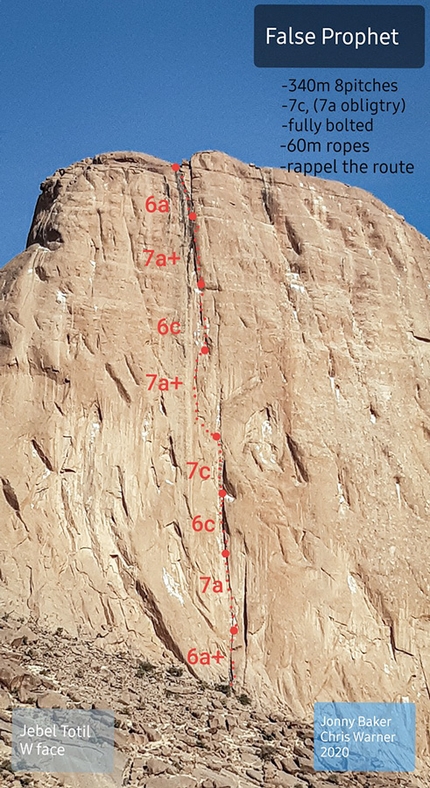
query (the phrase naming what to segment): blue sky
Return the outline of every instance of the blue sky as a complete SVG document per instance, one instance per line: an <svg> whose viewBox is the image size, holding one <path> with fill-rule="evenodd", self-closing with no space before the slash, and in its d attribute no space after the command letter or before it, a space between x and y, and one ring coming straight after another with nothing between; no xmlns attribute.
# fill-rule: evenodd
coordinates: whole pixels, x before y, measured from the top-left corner
<svg viewBox="0 0 430 788"><path fill-rule="evenodd" d="M1 119L0 126L1 235L0 266L24 248L41 181L58 168L85 157L112 150L140 150L171 161L185 159L198 150L218 149L243 160L266 166L280 166L284 159L279 145L285 141L281 127L286 118L281 107L286 95L281 86L289 76L315 76L315 70L257 69L253 63L253 1L189 0L185 3L170 0L75 0L63 3L52 0L17 0L13 3L0 2ZM428 149L430 122L430 89L429 68L367 71L364 76L397 81L409 107L400 119L379 118L372 145L387 157L415 162L416 170L411 176L346 176L339 178L370 190L430 237L430 214L428 207L430 164ZM319 69L318 79L362 77L364 72Z"/></svg>

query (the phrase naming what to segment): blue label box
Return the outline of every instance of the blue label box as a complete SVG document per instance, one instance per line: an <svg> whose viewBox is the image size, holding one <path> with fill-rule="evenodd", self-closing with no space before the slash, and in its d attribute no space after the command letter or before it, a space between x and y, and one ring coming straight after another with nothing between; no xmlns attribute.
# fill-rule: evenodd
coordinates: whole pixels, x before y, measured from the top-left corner
<svg viewBox="0 0 430 788"><path fill-rule="evenodd" d="M415 767L415 705L410 703L342 703L329 702L314 704L314 767L316 771L350 771L407 772L413 771Z"/></svg>

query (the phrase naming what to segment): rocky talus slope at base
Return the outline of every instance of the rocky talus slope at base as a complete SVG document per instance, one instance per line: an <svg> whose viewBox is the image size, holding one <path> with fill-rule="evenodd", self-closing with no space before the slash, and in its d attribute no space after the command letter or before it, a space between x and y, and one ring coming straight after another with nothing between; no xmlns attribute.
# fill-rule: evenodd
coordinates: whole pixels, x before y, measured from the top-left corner
<svg viewBox="0 0 430 788"><path fill-rule="evenodd" d="M329 788L334 785L344 788L428 788L430 779L418 775L317 773L313 771L312 726L298 722L280 709L270 714L262 712L253 699L243 694L230 693L228 684L208 686L186 673L179 662L173 662L167 654L156 664L127 650L108 656L97 641L82 641L60 632L54 635L42 632L38 628L1 623L0 633L0 785L6 788L115 788L256 788L260 786L292 788ZM11 773L10 768L11 708L35 708L107 708L115 712L115 771L113 775L62 775Z"/></svg>

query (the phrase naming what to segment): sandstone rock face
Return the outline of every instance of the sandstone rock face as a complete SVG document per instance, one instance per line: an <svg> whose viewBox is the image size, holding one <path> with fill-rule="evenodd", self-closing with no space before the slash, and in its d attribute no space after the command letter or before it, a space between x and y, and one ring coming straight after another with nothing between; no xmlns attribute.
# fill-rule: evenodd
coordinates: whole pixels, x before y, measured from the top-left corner
<svg viewBox="0 0 430 788"><path fill-rule="evenodd" d="M124 640L154 658L167 650L186 663L189 649L223 655L222 660L188 667L203 680L233 680L263 702L283 701L299 716L310 716L314 700L412 701L418 704L420 749L425 752L430 703L429 531L430 409L430 242L373 196L342 184L249 166L216 152L196 153L176 174L168 163L137 153L112 153L85 160L56 173L43 184L26 249L0 272L0 385L2 409L0 453L1 601L52 630L62 626L69 634L96 635L112 647ZM161 320L180 323L180 333L161 335L156 328ZM149 197L168 202L168 212L147 211ZM213 520L215 531L194 531L192 519ZM175 254L181 259L156 266L156 254ZM159 390L160 380L177 378L182 384ZM238 635L229 635L232 618L237 621ZM219 506L220 483L228 494ZM200 463L192 480L190 462ZM223 592L214 592L214 581L222 582ZM206 593L200 577L211 578ZM226 538L230 557L221 556ZM192 207L198 222L188 219Z"/></svg>

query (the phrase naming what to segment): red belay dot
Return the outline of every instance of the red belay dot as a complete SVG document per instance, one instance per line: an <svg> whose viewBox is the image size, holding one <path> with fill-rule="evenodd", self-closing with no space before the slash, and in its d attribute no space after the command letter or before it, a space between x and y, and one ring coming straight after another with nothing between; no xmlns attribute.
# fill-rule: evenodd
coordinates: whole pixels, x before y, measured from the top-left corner
<svg viewBox="0 0 430 788"><path fill-rule="evenodd" d="M190 212L189 214L189 218L191 221L195 221L197 218L197 216L195 212Z"/></svg>
<svg viewBox="0 0 430 788"><path fill-rule="evenodd" d="M230 554L229 550L225 549L226 550L223 550L221 554L223 558L228 558Z"/></svg>
<svg viewBox="0 0 430 788"><path fill-rule="evenodd" d="M209 353L209 349L207 345L204 345L201 350L201 353L205 355Z"/></svg>
<svg viewBox="0 0 430 788"><path fill-rule="evenodd" d="M217 441L220 440L221 436L220 433L216 432L215 431L212 435L213 439Z"/></svg>
<svg viewBox="0 0 430 788"><path fill-rule="evenodd" d="M237 626L233 626L230 628L230 632L233 636L234 635L238 634L238 628Z"/></svg>
<svg viewBox="0 0 430 788"><path fill-rule="evenodd" d="M180 165L178 163L174 163L173 165L172 163L172 170L176 172L180 170Z"/></svg>
<svg viewBox="0 0 430 788"><path fill-rule="evenodd" d="M197 282L197 287L200 289L204 289L205 285L204 279L202 278L200 278Z"/></svg>
<svg viewBox="0 0 430 788"><path fill-rule="evenodd" d="M225 489L221 489L219 492L219 497L224 498L227 494L226 490Z"/></svg>

